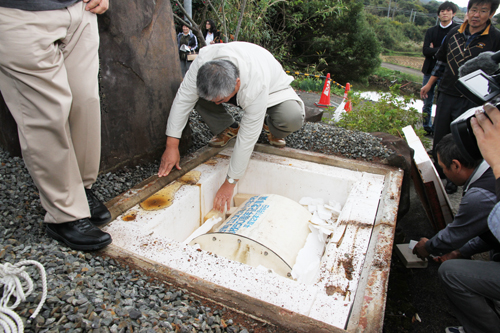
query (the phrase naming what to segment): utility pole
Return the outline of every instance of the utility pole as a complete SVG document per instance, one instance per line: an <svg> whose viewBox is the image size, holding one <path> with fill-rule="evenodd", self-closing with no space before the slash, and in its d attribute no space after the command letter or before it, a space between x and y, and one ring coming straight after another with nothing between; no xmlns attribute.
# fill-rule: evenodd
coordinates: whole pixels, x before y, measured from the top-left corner
<svg viewBox="0 0 500 333"><path fill-rule="evenodd" d="M192 0L184 0L184 8L189 16L189 17L193 17L192 14ZM189 22L186 16L185 19L185 20ZM191 24L194 22L190 22Z"/></svg>

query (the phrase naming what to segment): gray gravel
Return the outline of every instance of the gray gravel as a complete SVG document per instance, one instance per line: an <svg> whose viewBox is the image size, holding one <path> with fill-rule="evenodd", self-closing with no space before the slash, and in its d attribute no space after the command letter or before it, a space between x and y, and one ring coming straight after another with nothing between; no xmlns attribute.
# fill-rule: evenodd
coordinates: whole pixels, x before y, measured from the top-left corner
<svg viewBox="0 0 500 333"><path fill-rule="evenodd" d="M265 332L280 332L279 329L246 319L245 324L237 323L231 311L202 302L185 291L168 286L143 274L139 271L134 271L96 253L86 253L72 250L46 236L43 225L44 211L40 204L38 193L20 157L11 157L4 151L0 149L0 264L16 263L22 260L37 260L45 266L48 278L48 297L42 310L34 322L26 324L25 332L183 332L228 332L232 333ZM380 144L379 140L365 133L353 132L318 123L307 123L302 129L286 138L289 147L368 160L387 157L391 152ZM158 162L126 169L114 173L100 174L93 188L98 197L103 201L107 201L124 192L134 185L157 172ZM41 295L41 284L37 270L31 265L27 270L37 284L36 291L15 310L25 322L37 305ZM193 113L191 123L194 135L194 144L191 151L201 148L212 136L197 114ZM228 107L237 119L241 119L237 108ZM262 135L258 142L267 142L266 136Z"/></svg>

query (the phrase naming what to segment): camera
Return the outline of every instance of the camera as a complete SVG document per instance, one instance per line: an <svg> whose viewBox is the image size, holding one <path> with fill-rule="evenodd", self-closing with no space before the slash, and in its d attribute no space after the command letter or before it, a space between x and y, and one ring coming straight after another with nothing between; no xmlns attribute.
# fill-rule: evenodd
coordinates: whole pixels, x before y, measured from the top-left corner
<svg viewBox="0 0 500 333"><path fill-rule="evenodd" d="M500 51L495 53L489 52L481 54L480 56L469 61L463 65L466 71L475 70L466 74L461 66L460 71L460 77L456 83L455 88L471 101L481 106L472 108L465 112L451 123L450 127L455 141L464 157L470 160L477 160L482 158L477 142L472 129L470 119L474 117L477 110L483 111L482 105L488 102L496 107L500 107L500 83L498 79L500 75L489 75L482 70L476 68L485 68L492 74L498 70L498 64L500 61Z"/></svg>

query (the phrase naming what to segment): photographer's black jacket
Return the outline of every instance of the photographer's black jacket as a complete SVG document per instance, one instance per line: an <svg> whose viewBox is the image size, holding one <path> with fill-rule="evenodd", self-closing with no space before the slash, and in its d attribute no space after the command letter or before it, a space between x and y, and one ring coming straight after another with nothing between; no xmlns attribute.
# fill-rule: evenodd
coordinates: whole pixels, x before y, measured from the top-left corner
<svg viewBox="0 0 500 333"><path fill-rule="evenodd" d="M465 46L467 39L464 33L468 23L463 23L460 27L456 27L451 30L447 36L445 41L435 56L438 61L437 66L441 62L446 64L446 65L438 90L449 95L457 96L461 96L460 92L455 88L455 84L458 79L458 68L467 61L477 56L481 53L487 51L491 51L495 52L500 50L500 33L496 28L491 25L491 21L488 21L488 25L480 36L476 37L468 46ZM435 69L433 73L437 70Z"/></svg>

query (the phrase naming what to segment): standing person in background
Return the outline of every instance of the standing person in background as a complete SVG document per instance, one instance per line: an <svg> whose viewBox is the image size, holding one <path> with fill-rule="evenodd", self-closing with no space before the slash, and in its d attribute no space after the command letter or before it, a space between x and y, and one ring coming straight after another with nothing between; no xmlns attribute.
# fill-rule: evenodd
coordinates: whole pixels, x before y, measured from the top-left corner
<svg viewBox="0 0 500 333"><path fill-rule="evenodd" d="M437 158L435 148L441 139L447 134L451 132L450 123L469 109L478 105L470 101L457 90L455 86L459 76L458 68L469 60L475 58L480 54L487 51L500 51L500 32L492 25L491 20L499 6L499 0L469 0L467 14L468 20L458 27L452 28L435 56L437 61L427 84L423 87L420 94L422 99L427 98L431 87L440 77L441 79L438 89L439 93L437 102L435 122L435 130L433 144L433 151L434 163L441 179L446 177L437 163ZM445 189L448 194L455 193L458 186L448 179Z"/></svg>
<svg viewBox="0 0 500 333"><path fill-rule="evenodd" d="M179 51L179 55L181 64L182 76L184 77L190 66L191 62L187 60L187 55L191 52L195 52L198 47L198 42L196 37L186 25L182 25L182 32L179 33L177 37L177 42Z"/></svg>
<svg viewBox="0 0 500 333"><path fill-rule="evenodd" d="M205 36L205 41L207 46L220 42L220 33L217 29L213 20L209 19L206 22L205 31L206 29Z"/></svg>
<svg viewBox="0 0 500 333"><path fill-rule="evenodd" d="M454 3L447 1L440 5L437 12L440 23L433 27L429 28L426 32L422 51L425 58L422 69L422 73L424 74L422 86L425 86L429 80L433 69L436 63L435 55L441 46L443 40L453 27L457 26L457 23L453 22L453 17L456 15L457 7ZM424 104L422 109L423 123L423 127L428 135L432 135L434 131L433 130L432 119L431 115L435 88L439 81L438 79L430 88L427 94L427 98L423 99Z"/></svg>
<svg viewBox="0 0 500 333"><path fill-rule="evenodd" d="M112 242L111 236L95 227L107 223L111 218L111 214L92 192L91 188L97 177L99 169L101 145L101 117L98 76L99 66L99 37L97 15L106 12L109 5L108 0L42 0L32 1L0 0L0 90L11 113L17 124L22 154L27 168L39 192L41 203L46 212L44 219L47 235L64 243L74 250L88 251L103 248Z"/></svg>

